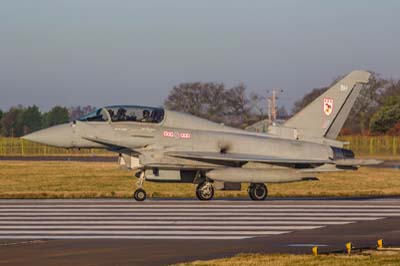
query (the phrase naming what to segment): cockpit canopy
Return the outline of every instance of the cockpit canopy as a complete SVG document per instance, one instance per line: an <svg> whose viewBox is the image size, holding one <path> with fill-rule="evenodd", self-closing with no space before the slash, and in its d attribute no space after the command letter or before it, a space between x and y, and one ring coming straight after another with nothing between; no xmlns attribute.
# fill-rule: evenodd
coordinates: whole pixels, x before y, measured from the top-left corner
<svg viewBox="0 0 400 266"><path fill-rule="evenodd" d="M99 108L99 109L83 116L78 119L79 121L90 122L105 122L109 120L109 118L106 111L102 108Z"/></svg>
<svg viewBox="0 0 400 266"><path fill-rule="evenodd" d="M163 108L158 108L138 106L128 106L124 105L122 106L111 106L100 108L95 111L84 116L79 119L79 121L92 122L131 122L154 123L159 123L163 121L165 112Z"/></svg>

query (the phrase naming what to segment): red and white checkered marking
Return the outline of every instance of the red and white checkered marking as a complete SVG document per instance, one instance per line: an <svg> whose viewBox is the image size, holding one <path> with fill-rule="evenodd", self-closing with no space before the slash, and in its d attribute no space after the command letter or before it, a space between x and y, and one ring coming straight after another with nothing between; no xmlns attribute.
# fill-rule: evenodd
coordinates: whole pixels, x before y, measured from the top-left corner
<svg viewBox="0 0 400 266"><path fill-rule="evenodd" d="M164 131L163 134L163 136L168 138L185 139L189 139L191 138L191 134L187 132L180 132L182 133L175 131L176 132L172 131Z"/></svg>
<svg viewBox="0 0 400 266"><path fill-rule="evenodd" d="M165 137L173 138L174 136L174 132L172 131L164 131L163 134L164 138Z"/></svg>
<svg viewBox="0 0 400 266"><path fill-rule="evenodd" d="M185 139L190 139L191 138L191 134L189 133L180 133L180 138Z"/></svg>

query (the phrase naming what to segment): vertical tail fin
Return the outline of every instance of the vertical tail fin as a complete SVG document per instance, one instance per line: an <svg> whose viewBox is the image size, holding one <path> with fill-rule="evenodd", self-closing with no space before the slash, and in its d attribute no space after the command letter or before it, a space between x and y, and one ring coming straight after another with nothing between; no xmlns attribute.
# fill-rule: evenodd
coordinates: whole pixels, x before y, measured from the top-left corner
<svg viewBox="0 0 400 266"><path fill-rule="evenodd" d="M284 127L300 129L303 134L313 137L325 137L331 139L336 139L352 108L360 92L363 85L368 82L371 74L365 71L353 71L341 80L331 87L319 97L295 115L284 124Z"/></svg>

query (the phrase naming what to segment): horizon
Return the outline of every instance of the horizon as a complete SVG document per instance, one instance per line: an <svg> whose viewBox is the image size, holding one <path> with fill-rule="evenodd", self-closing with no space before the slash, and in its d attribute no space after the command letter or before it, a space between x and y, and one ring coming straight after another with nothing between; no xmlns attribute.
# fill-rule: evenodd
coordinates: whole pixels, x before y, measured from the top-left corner
<svg viewBox="0 0 400 266"><path fill-rule="evenodd" d="M222 0L217 2L213 1L191 2L174 0L166 2L160 0L111 2L94 0L65 0L56 2L45 0L38 2L24 2L6 1L1 10L0 34L3 38L0 48L0 108L4 111L17 104L28 106L36 104L42 111L56 105L65 106L92 105L97 107L114 104L135 104L161 106L173 86L186 82L221 82L229 87L242 82L248 87L248 91L265 95L267 90L278 89L285 90L278 103L291 112L294 102L313 89L329 85L337 77L358 69L374 71L386 78L399 78L400 61L396 57L400 43L400 29L397 17L400 6L399 1L387 1L380 3L358 0L329 2L288 0L284 1L254 1L250 3Z"/></svg>

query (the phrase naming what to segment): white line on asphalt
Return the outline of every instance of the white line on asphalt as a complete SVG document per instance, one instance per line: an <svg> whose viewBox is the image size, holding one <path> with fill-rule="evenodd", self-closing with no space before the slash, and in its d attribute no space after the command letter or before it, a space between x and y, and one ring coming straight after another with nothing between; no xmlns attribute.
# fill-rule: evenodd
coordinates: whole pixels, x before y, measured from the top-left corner
<svg viewBox="0 0 400 266"><path fill-rule="evenodd" d="M96 217L94 216L90 217L80 216L44 216L40 217L34 216L27 216L21 217L11 216L1 217L0 215L0 221L19 220L37 220L41 221L52 220L63 220L61 221L70 220L79 220L83 221L90 220L102 220L125 221L129 220L140 221L156 220L169 221L178 221L191 220L202 221L206 220L211 221L216 220L214 221L225 220L252 221L278 221L282 220L291 221L301 221L299 220L308 221L351 221L355 220L360 221L371 221L385 218L383 217L196 217L187 216L179 217L130 217L100 216Z"/></svg>
<svg viewBox="0 0 400 266"><path fill-rule="evenodd" d="M76 208L121 208L137 208L141 209L146 208L230 208L228 209L243 208L247 209L250 208L329 208L360 209L376 208L383 209L400 209L400 206L396 205L328 205L330 204L322 205L321 204L315 205L311 204L307 205L298 205L292 204L288 205L270 204L253 204L249 205L239 204L234 205L220 204L176 204L142 204L144 205L132 204L117 205L109 204L84 204L86 205L77 204L73 205L69 204L68 205L60 204L42 205L40 201L37 202L33 205L23 205L17 204L9 205L1 204L0 200L0 209L3 208Z"/></svg>
<svg viewBox="0 0 400 266"><path fill-rule="evenodd" d="M356 221L284 221L280 220L272 221L211 221L148 221L95 221L91 220L89 221L0 221L0 224L4 224L31 225L59 225L66 224L64 225L77 224L85 224L89 225L94 224L116 224L123 225L127 224L154 225L177 225L181 224L202 225L207 225L220 224L224 225L228 224L243 225L266 225L264 224L272 225L270 224L279 225L341 225L353 223Z"/></svg>
<svg viewBox="0 0 400 266"><path fill-rule="evenodd" d="M194 230L186 231L182 230L166 231L159 230L153 231L139 231L125 231L117 230L113 231L107 230L77 230L79 231L71 230L8 230L6 231L0 231L0 236L5 239L8 234L28 234L32 235L36 234L51 235L57 234L72 235L132 235L275 235L287 233L291 231L210 231L200 230L192 231Z"/></svg>
<svg viewBox="0 0 400 266"><path fill-rule="evenodd" d="M0 239L175 239L190 239L219 240L252 238L258 236L283 234L298 230L315 229L330 225L340 225L354 223L358 221L371 221L400 215L400 204L394 205L382 205L375 201L296 201L297 205L290 201L282 201L258 203L248 202L244 204L230 201L202 202L169 201L164 204L156 201L143 203L135 202L129 200L0 200Z"/></svg>
<svg viewBox="0 0 400 266"><path fill-rule="evenodd" d="M219 212L215 213L209 212L196 213L192 212L182 213L177 212L157 213L142 213L134 212L130 213L96 212L61 212L60 210L57 212L37 212L39 213L33 212L18 213L14 212L0 212L0 216L47 216L50 214L53 216L57 215L60 216L62 215L67 216L73 215L78 216L80 215L85 216L95 216L93 215L102 216L120 216L143 217L162 216L166 217L171 216L233 216L311 216L315 217L322 216L350 216L354 217L361 216L400 216L400 213L371 213L367 212L363 213L350 213L336 212L324 213L318 212L310 213L280 212L276 213L260 212L256 213L248 212L239 212L235 213L227 212Z"/></svg>
<svg viewBox="0 0 400 266"><path fill-rule="evenodd" d="M124 230L122 229L139 230L156 230L160 229L171 230L199 230L197 229L217 230L221 229L226 230L305 230L321 228L323 226L303 226L305 225L282 226L278 225L274 226L256 226L258 225L251 226L243 225L227 226L223 225L215 226L196 226L174 225L160 225L156 226L146 225L140 226L136 225L132 226L120 225L100 225L102 226L94 225L89 225L85 226L79 225L37 225L33 226L29 225L11 225L9 226L0 226L0 233L7 232L1 230L10 229L82 229L89 230L100 229L104 230L117 229ZM232 231L233 234L237 231Z"/></svg>
<svg viewBox="0 0 400 266"><path fill-rule="evenodd" d="M131 208L127 209L109 208L92 208L88 209L82 208L63 208L33 208L32 209L0 208L0 213L5 212L52 212L56 211L71 212L108 212L131 213L129 212L138 213L145 213L149 212L153 213L176 212L184 213L189 212L229 212L233 213L242 212L252 212L256 213L261 212L325 212L371 212L394 213L392 212L400 213L400 209L368 209L364 210L356 209L331 209L327 208L322 210L320 209L254 209L206 209L193 209L189 208L183 209L166 208L162 209L145 209L135 210Z"/></svg>
<svg viewBox="0 0 400 266"><path fill-rule="evenodd" d="M4 239L42 239L47 240L70 239L125 239L148 240L237 240L253 238L255 236L142 236L138 235L132 236L121 235L105 236L94 236L90 235L72 236L63 236L65 235L60 236L54 235L55 236L43 235L8 235L1 238Z"/></svg>

